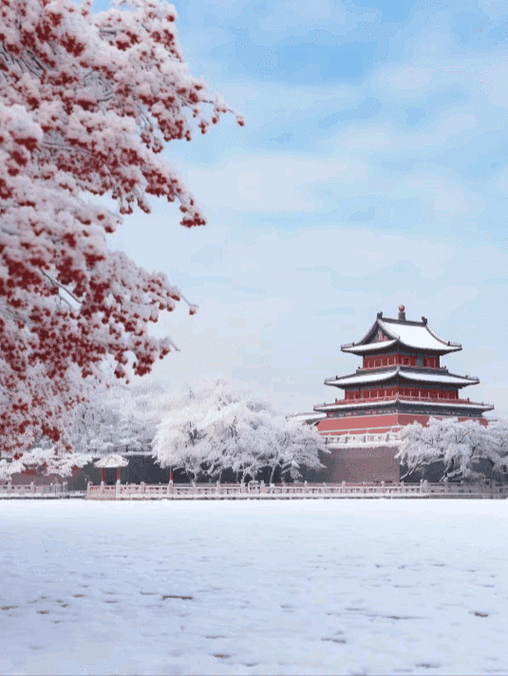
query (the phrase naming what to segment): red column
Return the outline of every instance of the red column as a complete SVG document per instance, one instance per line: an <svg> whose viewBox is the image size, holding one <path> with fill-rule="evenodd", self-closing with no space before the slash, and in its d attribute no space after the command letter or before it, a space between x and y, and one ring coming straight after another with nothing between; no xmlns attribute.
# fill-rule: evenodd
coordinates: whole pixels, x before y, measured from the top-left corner
<svg viewBox="0 0 508 676"><path fill-rule="evenodd" d="M105 468L101 468L101 483L105 483Z"/></svg>
<svg viewBox="0 0 508 676"><path fill-rule="evenodd" d="M170 468L169 479L170 482L174 481L173 480L173 475L172 468Z"/></svg>
<svg viewBox="0 0 508 676"><path fill-rule="evenodd" d="M117 467L117 482L121 481L120 480L120 467Z"/></svg>

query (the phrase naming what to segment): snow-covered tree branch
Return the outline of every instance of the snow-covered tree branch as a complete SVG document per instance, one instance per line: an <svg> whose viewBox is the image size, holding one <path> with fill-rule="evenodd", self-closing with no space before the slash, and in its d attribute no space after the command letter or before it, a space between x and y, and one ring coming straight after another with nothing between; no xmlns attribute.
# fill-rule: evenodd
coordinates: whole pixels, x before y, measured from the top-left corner
<svg viewBox="0 0 508 676"><path fill-rule="evenodd" d="M493 473L502 474L508 472L508 422L503 420L489 421L487 427L474 420L460 421L456 418L430 419L427 427L416 423L404 427L401 433L402 442L396 457L407 470L403 478L419 473L424 475L429 466L435 463L442 463L442 473L441 480L446 481L456 479L472 479L483 476L478 464L485 460Z"/></svg>
<svg viewBox="0 0 508 676"><path fill-rule="evenodd" d="M162 467L182 468L195 479L200 476L219 478L225 470L232 470L241 482L246 477L255 478L263 469L270 468L272 477L276 469L295 480L301 477L301 466L316 469L323 467L318 457L319 451L327 452L324 443L316 430L302 423L277 415L269 404L250 394L239 391L223 380L206 381L195 388L190 387L172 397L169 412L158 427L153 446L154 457Z"/></svg>
<svg viewBox="0 0 508 676"><path fill-rule="evenodd" d="M82 378L101 379L101 365L106 358L113 362L116 377L123 378L130 358L136 375L148 373L155 361L177 348L169 338L155 339L147 330L163 311L172 311L184 297L163 275L144 271L122 253L108 250L107 233L112 233L135 207L150 212L149 195L180 202L181 224L188 227L204 224L204 217L175 170L160 159L165 143L175 139L191 139L193 127L205 132L209 122L215 123L228 109L221 99L208 93L206 84L190 75L178 44L174 7L163 0L128 0L105 12L92 14L92 0L77 5L73 0L2 0L0 11L0 430L3 450L17 453L34 445L40 437L59 442L70 411L87 397ZM107 196L117 203L118 213L88 202L86 195Z"/></svg>
<svg viewBox="0 0 508 676"><path fill-rule="evenodd" d="M131 451L150 451L157 427L168 410L168 395L160 384L151 376L146 376L141 379L136 379L128 385L114 380L96 390L90 400L77 408L73 425L69 431L70 440L76 453L91 453L95 456L126 450Z"/></svg>

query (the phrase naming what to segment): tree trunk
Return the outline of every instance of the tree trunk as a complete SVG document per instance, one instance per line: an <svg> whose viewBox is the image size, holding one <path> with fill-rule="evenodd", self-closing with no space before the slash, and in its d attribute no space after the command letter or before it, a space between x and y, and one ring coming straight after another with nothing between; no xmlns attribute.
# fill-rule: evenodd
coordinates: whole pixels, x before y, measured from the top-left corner
<svg viewBox="0 0 508 676"><path fill-rule="evenodd" d="M268 481L272 484L277 470L279 468L279 464L277 462L271 469L270 480Z"/></svg>

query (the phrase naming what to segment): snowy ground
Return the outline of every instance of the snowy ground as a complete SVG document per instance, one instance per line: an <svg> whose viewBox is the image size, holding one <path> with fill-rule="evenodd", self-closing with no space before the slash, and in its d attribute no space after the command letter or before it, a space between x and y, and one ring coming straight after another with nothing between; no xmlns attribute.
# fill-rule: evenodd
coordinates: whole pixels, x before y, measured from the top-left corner
<svg viewBox="0 0 508 676"><path fill-rule="evenodd" d="M342 500L278 502L134 502L22 501L0 503L1 568L0 615L0 674L425 674L508 674L508 500Z"/></svg>

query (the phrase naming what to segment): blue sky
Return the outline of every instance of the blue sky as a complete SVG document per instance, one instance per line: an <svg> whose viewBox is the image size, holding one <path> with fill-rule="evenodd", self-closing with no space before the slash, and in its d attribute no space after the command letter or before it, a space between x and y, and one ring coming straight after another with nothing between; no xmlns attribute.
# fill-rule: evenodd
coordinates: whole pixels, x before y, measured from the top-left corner
<svg viewBox="0 0 508 676"><path fill-rule="evenodd" d="M153 202L153 214L131 216L113 242L147 268L163 270L201 310L189 318L183 308L162 322L160 331L169 331L182 350L158 365L155 373L170 389L207 375L223 375L267 397L285 413L309 410L339 393L323 386L325 377L355 371L357 358L340 353L340 345L363 337L379 310L393 317L400 302L406 305L408 318L428 317L430 325L446 339L461 342L465 350L444 360L452 372L476 375L483 382L466 393L472 399L494 403L499 413L508 412L508 361L506 346L508 299L508 255L506 223L508 208L508 2L499 0L463 1L335 1L192 0L176 4L181 44L192 74L204 77L246 121L244 129L236 126L232 117L190 143L171 143L165 157L177 167L208 216L208 226L190 232L179 227L176 206Z"/></svg>

